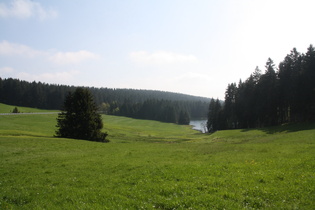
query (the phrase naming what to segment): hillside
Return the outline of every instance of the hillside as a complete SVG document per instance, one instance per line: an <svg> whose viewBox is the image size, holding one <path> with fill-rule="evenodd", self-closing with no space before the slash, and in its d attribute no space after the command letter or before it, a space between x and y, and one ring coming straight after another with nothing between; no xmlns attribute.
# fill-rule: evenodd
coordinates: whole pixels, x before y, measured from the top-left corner
<svg viewBox="0 0 315 210"><path fill-rule="evenodd" d="M29 82L17 79L9 78L0 78L0 102L13 105L20 105L24 104L37 105L37 107L47 106L49 108L59 109L67 92L71 91L77 87L73 86L52 84L48 84L39 82ZM165 91L151 90L129 89L101 88L88 87L94 96L96 103L99 104L105 102L109 103L113 101L122 104L127 100L133 103L143 102L149 99L176 101L182 101L205 102L210 103L210 98L195 96L179 93L169 92Z"/></svg>
<svg viewBox="0 0 315 210"><path fill-rule="evenodd" d="M6 104L0 103L0 113L12 113L13 109L16 107L18 108L19 112L24 113L39 113L46 112L44 113L49 112L58 112L58 110L48 110L32 108L19 106L8 105Z"/></svg>
<svg viewBox="0 0 315 210"><path fill-rule="evenodd" d="M69 139L53 138L57 114L41 115L24 115L0 116L0 172L1 180L0 209L22 208L27 209L137 209L141 208L148 209L241 209L245 208L266 209L311 209L315 204L315 181L314 177L315 159L315 124L298 124L259 129L219 131L211 135L199 133L186 126L113 116L103 115L105 129L109 134L110 143L100 143Z"/></svg>
<svg viewBox="0 0 315 210"><path fill-rule="evenodd" d="M200 97L177 93L152 90L119 89L104 88L87 87L91 92L97 105L101 107L103 105L109 109L105 112L109 114L128 116L132 116L135 114L123 108L126 107L141 107L145 102L152 101L156 104L161 103L166 106L176 109L176 114L183 110L189 114L191 118L206 118L207 116L210 99L208 98ZM0 103L21 106L44 109L61 110L64 101L67 94L73 91L77 87L52 84L47 84L39 82L28 82L10 78L4 79L0 78ZM152 109L153 112L159 112L159 110Z"/></svg>

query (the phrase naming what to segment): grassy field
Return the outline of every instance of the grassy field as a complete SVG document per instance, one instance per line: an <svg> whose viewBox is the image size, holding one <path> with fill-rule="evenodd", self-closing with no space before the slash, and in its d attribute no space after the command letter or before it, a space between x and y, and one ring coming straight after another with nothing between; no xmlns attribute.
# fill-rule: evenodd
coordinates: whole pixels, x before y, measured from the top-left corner
<svg viewBox="0 0 315 210"><path fill-rule="evenodd" d="M0 209L314 209L315 202L315 124L288 125L266 129L221 131L211 135L199 133L186 126L104 115L104 131L108 131L110 143L100 143L78 140L53 138L57 114L23 115L0 116Z"/></svg>
<svg viewBox="0 0 315 210"><path fill-rule="evenodd" d="M0 113L12 113L13 109L16 107L17 107L20 112L23 113L33 113L37 112L35 113L42 112L58 112L58 110L47 110L31 108L25 107L15 106L8 105L0 103Z"/></svg>

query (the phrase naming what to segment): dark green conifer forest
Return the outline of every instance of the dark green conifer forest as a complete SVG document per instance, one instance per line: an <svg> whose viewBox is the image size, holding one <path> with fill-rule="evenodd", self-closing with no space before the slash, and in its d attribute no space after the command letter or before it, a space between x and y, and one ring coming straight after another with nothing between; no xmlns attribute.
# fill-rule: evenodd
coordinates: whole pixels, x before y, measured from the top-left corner
<svg viewBox="0 0 315 210"><path fill-rule="evenodd" d="M211 100L209 107L207 128L211 132L224 129L245 128L255 128L278 125L286 123L307 122L315 120L315 52L314 48L311 44L304 55L299 52L294 48L277 67L270 58L267 60L264 73L257 67L253 73L244 81L240 80L238 84L234 83L229 84L225 92L225 100L222 105L219 101Z"/></svg>
<svg viewBox="0 0 315 210"><path fill-rule="evenodd" d="M98 108L102 113L107 114L131 117L135 118L155 120L174 123L189 124L189 119L193 119L206 118L208 109L209 98L199 97L176 93L160 91L150 90L120 89L102 88L88 87ZM68 93L74 91L77 87L72 86L49 84L38 82L29 82L11 78L4 79L0 78L0 102L11 105L20 106L24 106L36 108L61 110L64 101ZM185 116L185 121L179 118L182 111Z"/></svg>

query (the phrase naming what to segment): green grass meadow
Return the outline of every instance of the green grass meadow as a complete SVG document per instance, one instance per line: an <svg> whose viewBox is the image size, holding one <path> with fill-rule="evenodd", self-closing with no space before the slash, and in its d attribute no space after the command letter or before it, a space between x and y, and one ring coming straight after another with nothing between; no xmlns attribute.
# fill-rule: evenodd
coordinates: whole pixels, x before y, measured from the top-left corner
<svg viewBox="0 0 315 210"><path fill-rule="evenodd" d="M0 103L0 113L12 113L13 109L16 107L17 107L20 112L23 113L30 113L47 112L60 112L57 110L47 110L32 108L26 107L14 106L4 104Z"/></svg>
<svg viewBox="0 0 315 210"><path fill-rule="evenodd" d="M287 125L265 129L219 131L211 135L199 133L186 126L122 117L103 115L104 131L108 131L110 143L102 143L60 138L54 137L57 114L39 114L35 115L0 115L0 209L314 209L315 203L315 124ZM0 108L11 108L1 103Z"/></svg>

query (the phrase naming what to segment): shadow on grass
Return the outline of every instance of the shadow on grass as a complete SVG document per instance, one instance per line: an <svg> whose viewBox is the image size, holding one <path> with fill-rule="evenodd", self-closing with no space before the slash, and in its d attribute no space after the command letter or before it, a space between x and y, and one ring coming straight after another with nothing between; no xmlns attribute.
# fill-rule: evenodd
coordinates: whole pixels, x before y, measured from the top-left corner
<svg viewBox="0 0 315 210"><path fill-rule="evenodd" d="M300 123L286 124L278 126L274 126L262 128L261 128L243 129L242 132L247 132L253 130L259 130L264 132L268 134L271 134L285 132L296 132L306 130L310 130L315 129L315 124L314 122L310 122L308 123Z"/></svg>

